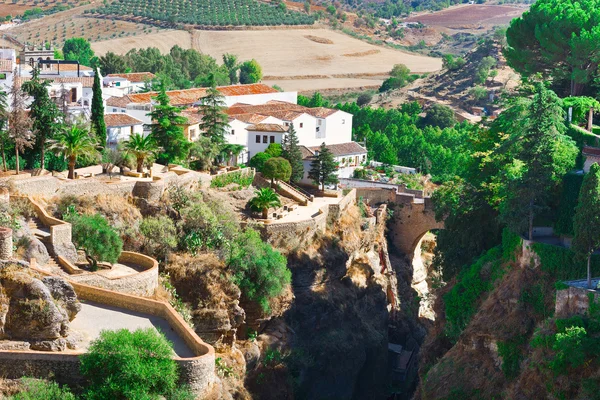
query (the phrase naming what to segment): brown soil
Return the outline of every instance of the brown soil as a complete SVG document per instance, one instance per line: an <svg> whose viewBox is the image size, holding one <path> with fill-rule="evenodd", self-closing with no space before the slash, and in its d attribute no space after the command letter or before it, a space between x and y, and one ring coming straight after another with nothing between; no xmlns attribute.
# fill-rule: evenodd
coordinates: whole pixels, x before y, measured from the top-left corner
<svg viewBox="0 0 600 400"><path fill-rule="evenodd" d="M324 38L311 35L305 35L304 37L314 42L324 44L334 44L334 42L332 40Z"/></svg>
<svg viewBox="0 0 600 400"><path fill-rule="evenodd" d="M352 53L342 54L342 56L347 57L362 57L370 55L377 54L381 52L381 50L376 49L372 49L367 51L361 52Z"/></svg>
<svg viewBox="0 0 600 400"><path fill-rule="evenodd" d="M444 27L454 29L476 29L483 25L507 25L512 19L520 16L527 8L512 6L488 5L461 5L437 12L429 13L425 13L407 18L404 22L420 22L429 26Z"/></svg>

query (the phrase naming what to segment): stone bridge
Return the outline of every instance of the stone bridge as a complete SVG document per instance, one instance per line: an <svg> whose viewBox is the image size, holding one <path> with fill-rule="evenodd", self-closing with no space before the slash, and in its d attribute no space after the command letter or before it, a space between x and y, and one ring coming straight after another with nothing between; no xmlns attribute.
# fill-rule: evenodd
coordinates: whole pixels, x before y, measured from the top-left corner
<svg viewBox="0 0 600 400"><path fill-rule="evenodd" d="M401 185L394 188L386 187L363 187L357 188L357 198L361 197L374 205L387 202L393 213L393 220L390 227L390 235L393 245L408 256L411 260L420 258L420 244L423 237L429 230L444 229L444 221L436 221L431 198L424 196L423 191L406 189Z"/></svg>

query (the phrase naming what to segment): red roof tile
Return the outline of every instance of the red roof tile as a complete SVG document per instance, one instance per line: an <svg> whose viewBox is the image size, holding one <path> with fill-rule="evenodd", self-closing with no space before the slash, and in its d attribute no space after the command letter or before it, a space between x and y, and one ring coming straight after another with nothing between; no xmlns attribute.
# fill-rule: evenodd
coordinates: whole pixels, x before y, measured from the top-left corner
<svg viewBox="0 0 600 400"><path fill-rule="evenodd" d="M129 103L130 105L131 101L127 95L125 96L120 97L116 96L112 96L106 100L106 105L109 106L122 108L126 108Z"/></svg>
<svg viewBox="0 0 600 400"><path fill-rule="evenodd" d="M278 124L254 124L256 125L251 125L246 128L249 131L270 132L277 132L281 133L286 132L288 128Z"/></svg>
<svg viewBox="0 0 600 400"><path fill-rule="evenodd" d="M106 76L111 77L118 77L126 79L130 81L131 82L146 82L144 81L155 79L156 75L150 72L138 72L136 73L131 73L113 74L109 74Z"/></svg>
<svg viewBox="0 0 600 400"><path fill-rule="evenodd" d="M582 151L582 154L587 156L600 157L600 148L588 146L585 146Z"/></svg>
<svg viewBox="0 0 600 400"><path fill-rule="evenodd" d="M335 144L326 146L332 153L336 157L361 154L366 154L367 150L356 142L347 142L349 143ZM314 153L314 152L319 150L321 146L315 146L307 148L310 150Z"/></svg>
<svg viewBox="0 0 600 400"><path fill-rule="evenodd" d="M115 127L130 126L143 124L143 122L124 113L119 113L115 114L106 114L104 117L105 123L107 127Z"/></svg>

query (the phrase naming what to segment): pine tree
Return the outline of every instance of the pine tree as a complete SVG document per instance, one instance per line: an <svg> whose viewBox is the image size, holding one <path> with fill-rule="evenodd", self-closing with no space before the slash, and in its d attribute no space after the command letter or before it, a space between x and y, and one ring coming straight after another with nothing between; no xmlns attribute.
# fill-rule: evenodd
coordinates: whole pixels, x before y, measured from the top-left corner
<svg viewBox="0 0 600 400"><path fill-rule="evenodd" d="M33 159L40 155L40 168L45 169L45 155L47 143L61 130L64 117L56 105L49 96L48 92L49 82L39 78L39 68L34 68L31 80L24 82L22 86L23 91L33 98L30 108L30 117L32 121L32 129L35 135L35 143L33 147L33 157L29 160L33 165Z"/></svg>
<svg viewBox="0 0 600 400"><path fill-rule="evenodd" d="M181 125L187 122L186 118L180 115L180 108L171 105L170 100L166 92L165 86L161 81L158 95L154 98L158 104L154 105L154 109L148 114L152 120L151 131L156 143L164 150L156 157L159 163L167 164L184 160L187 156L189 151L190 145L189 141L185 138L183 129Z"/></svg>
<svg viewBox="0 0 600 400"><path fill-rule="evenodd" d="M573 250L581 257L587 259L587 282L588 288L591 288L591 254L600 247L600 166L596 163L591 165L590 170L584 177L579 195L578 204L575 209L575 214L573 222L574 232L575 233L572 244Z"/></svg>
<svg viewBox="0 0 600 400"><path fill-rule="evenodd" d="M91 121L92 129L96 136L99 145L105 148L106 144L107 132L104 117L104 107L102 95L102 89L100 81L100 72L96 67L93 86L93 93L91 111Z"/></svg>
<svg viewBox="0 0 600 400"><path fill-rule="evenodd" d="M282 143L283 151L282 156L289 161L292 168L292 173L290 179L291 183L296 183L303 179L304 173L304 166L302 158L302 153L300 149L298 137L293 124L291 123L287 134L284 138L283 145Z"/></svg>
<svg viewBox="0 0 600 400"><path fill-rule="evenodd" d="M207 94L200 101L199 113L202 114L202 120L199 126L204 135L210 138L215 143L220 145L225 143L225 134L227 131L229 118L224 111L225 107L225 103L223 95L218 91L213 83L211 87L207 89Z"/></svg>
<svg viewBox="0 0 600 400"><path fill-rule="evenodd" d="M337 184L339 181L336 174L337 164L334 159L334 157L330 150L326 146L323 142L315 158L311 163L311 167L308 176L315 184L320 185L322 190L324 191L327 184Z"/></svg>
<svg viewBox="0 0 600 400"><path fill-rule="evenodd" d="M9 130L9 136L14 145L16 157L16 174L18 175L20 171L19 155L27 148L31 148L33 143L33 136L31 130L31 120L29 119L25 110L25 97L15 78L10 92L11 100L11 110L8 118ZM18 76L18 72L15 68L15 76Z"/></svg>

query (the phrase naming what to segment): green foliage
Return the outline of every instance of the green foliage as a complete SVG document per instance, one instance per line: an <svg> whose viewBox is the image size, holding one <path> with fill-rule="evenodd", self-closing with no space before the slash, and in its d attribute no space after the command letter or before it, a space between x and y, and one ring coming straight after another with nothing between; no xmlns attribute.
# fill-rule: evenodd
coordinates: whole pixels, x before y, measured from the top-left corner
<svg viewBox="0 0 600 400"><path fill-rule="evenodd" d="M508 229L504 229L502 232L502 259L505 261L516 261L516 254L518 250L522 245L522 241L521 237Z"/></svg>
<svg viewBox="0 0 600 400"><path fill-rule="evenodd" d="M269 303L272 298L281 294L286 286L291 283L291 273L287 266L287 261L284 255L277 251L270 245L262 241L258 232L248 229L232 243L230 252L226 258L226 263L232 273L233 282L240 288L244 297L259 304L264 312L270 309Z"/></svg>
<svg viewBox="0 0 600 400"><path fill-rule="evenodd" d="M262 169L262 172L265 178L273 180L281 180L285 182L289 181L292 171L291 166L288 160L284 158L280 157L272 157L266 161Z"/></svg>
<svg viewBox="0 0 600 400"><path fill-rule="evenodd" d="M231 184L237 184L242 187L246 188L251 185L254 179L254 175L247 171L236 171L214 176L211 182L211 188L222 188L227 186Z"/></svg>
<svg viewBox="0 0 600 400"><path fill-rule="evenodd" d="M477 309L481 297L491 289L495 280L502 275L502 264L501 260L502 250L499 246L491 249L482 256L476 262L459 274L458 281L456 285L444 296L445 309L447 322L445 328L445 333L448 338L454 342L457 340L461 332L468 324Z"/></svg>
<svg viewBox="0 0 600 400"><path fill-rule="evenodd" d="M278 143L271 143L264 152L272 157L281 157L283 152L282 145Z"/></svg>
<svg viewBox="0 0 600 400"><path fill-rule="evenodd" d="M338 183L339 181L335 172L336 172L338 166L334 159L334 157L330 150L326 146L323 142L318 152L311 164L310 170L308 174L308 178L312 179L316 185L320 185L322 190L325 190L325 185L334 184Z"/></svg>
<svg viewBox="0 0 600 400"><path fill-rule="evenodd" d="M261 66L259 64L256 60L252 59L241 64L240 69L240 75L239 79L241 84L250 84L257 83L261 80L263 75Z"/></svg>
<svg viewBox="0 0 600 400"><path fill-rule="evenodd" d="M94 57L94 52L91 48L90 43L87 39L83 38L70 38L65 41L62 51L66 60L79 61L80 64L87 66L92 66L92 60Z"/></svg>
<svg viewBox="0 0 600 400"><path fill-rule="evenodd" d="M583 181L583 175L573 173L565 174L563 181L561 194L559 200L558 206L556 210L556 221L553 226L555 234L574 235L573 224L573 220L575 213L575 207L577 206L580 189Z"/></svg>
<svg viewBox="0 0 600 400"><path fill-rule="evenodd" d="M540 256L541 268L542 270L550 274L550 276L556 280L568 280L579 279L586 275L586 262L577 257L573 251L567 248L540 243L533 243L533 250ZM591 257L592 271L600 271L600 257L594 255Z"/></svg>
<svg viewBox="0 0 600 400"><path fill-rule="evenodd" d="M224 97L216 88L213 84L207 91L206 95L200 99L199 111L202 116L202 119L199 128L205 136L209 137L213 143L221 144L225 143L225 134L228 129L228 115L224 112L225 108L225 102Z"/></svg>
<svg viewBox="0 0 600 400"><path fill-rule="evenodd" d="M299 146L299 140L293 123L289 127L288 133L284 138L282 144L282 157L288 160L292 170L290 180L292 183L296 183L303 179L304 175L304 167L302 153Z"/></svg>
<svg viewBox="0 0 600 400"><path fill-rule="evenodd" d="M455 56L451 54L447 54L443 56L442 63L443 67L449 70L457 70L461 68L466 64L466 60L464 58L460 57L455 57Z"/></svg>
<svg viewBox="0 0 600 400"><path fill-rule="evenodd" d="M358 106L362 106L360 107L367 105L371 102L373 97L371 94L367 93L363 93L359 95L356 102Z"/></svg>
<svg viewBox="0 0 600 400"><path fill-rule="evenodd" d="M65 216L65 220L72 224L72 235L73 241L77 247L83 249L91 264L91 269L97 269L97 261L105 261L111 263L116 263L122 251L123 243L116 230L109 225L107 220L101 214L89 215L79 215L75 213L70 213Z"/></svg>
<svg viewBox="0 0 600 400"><path fill-rule="evenodd" d="M563 104L566 111L572 106L572 122L575 124L582 124L587 122L589 111L591 107L594 111L600 111L600 102L593 98L584 96L579 96L575 97L567 97L563 99Z"/></svg>
<svg viewBox="0 0 600 400"><path fill-rule="evenodd" d="M128 140L123 143L123 148L126 154L132 155L136 159L137 169L139 173L143 172L143 166L147 159L153 157L159 150L154 135L144 135L139 133L135 133L130 136Z"/></svg>
<svg viewBox="0 0 600 400"><path fill-rule="evenodd" d="M164 259L169 252L177 247L177 230L175 225L171 219L166 216L160 215L156 217L145 217L139 226L140 232L144 237L146 250L151 254Z"/></svg>
<svg viewBox="0 0 600 400"><path fill-rule="evenodd" d="M526 342L526 338L522 336L517 336L507 340L498 342L498 354L502 359L502 371L507 379L511 380L517 377L520 371L520 365L523 355L523 346Z"/></svg>
<svg viewBox="0 0 600 400"><path fill-rule="evenodd" d="M250 207L253 211L258 211L263 213L263 219L267 219L268 211L271 208L280 207L281 203L280 198L274 190L270 188L261 188L255 191L255 196L248 203Z"/></svg>
<svg viewBox="0 0 600 400"><path fill-rule="evenodd" d="M169 273L160 273L160 282L165 290L169 295L169 303L181 316L192 329L194 328L193 317L191 307L182 301L171 281Z"/></svg>
<svg viewBox="0 0 600 400"><path fill-rule="evenodd" d="M180 227L184 235L181 239L183 248L193 254L197 254L199 251L207 249L218 249L230 241L225 235L218 217L210 206L202 200L191 203L180 211L181 216Z"/></svg>
<svg viewBox="0 0 600 400"><path fill-rule="evenodd" d="M125 73L128 68L125 58L118 55L113 52L108 52L103 56L99 57L98 61L99 65L101 71L104 76L111 74L120 73Z"/></svg>
<svg viewBox="0 0 600 400"><path fill-rule="evenodd" d="M22 382L24 390L12 396L8 396L8 400L75 400L76 398L70 391L68 387L60 387L57 383L28 378L22 378Z"/></svg>
<svg viewBox="0 0 600 400"><path fill-rule="evenodd" d="M50 148L59 154L62 154L68 161L69 172L68 179L74 179L74 169L77 161L86 158L97 159L100 154L97 148L97 144L96 140L86 128L81 126L74 125L69 127L64 127L64 129L56 134Z"/></svg>
<svg viewBox="0 0 600 400"><path fill-rule="evenodd" d="M262 171L267 160L268 160L272 157L271 155L264 152L258 152L251 158L248 165L251 167L256 169L257 171L262 172Z"/></svg>
<svg viewBox="0 0 600 400"><path fill-rule="evenodd" d="M102 331L98 339L93 341L87 353L81 356L81 371L90 383L84 396L89 400L120 399L155 399L171 394L177 387L178 375L176 362L172 358L173 351L172 346L163 335L158 333L152 327L145 330L139 329L133 332L124 329L116 331Z"/></svg>
<svg viewBox="0 0 600 400"><path fill-rule="evenodd" d="M471 97L476 103L487 98L488 94L488 90L485 87L477 85L469 89L469 94Z"/></svg>
<svg viewBox="0 0 600 400"><path fill-rule="evenodd" d="M91 111L91 116L90 120L92 129L96 136L98 144L102 147L106 146L107 133L106 126L104 119L104 101L102 97L102 85L100 81L100 74L98 69L96 67L93 86L92 88L93 92Z"/></svg>
<svg viewBox="0 0 600 400"><path fill-rule="evenodd" d="M159 163L168 164L178 162L186 159L188 155L190 144L187 140L184 135L183 129L180 125L186 122L186 119L180 115L180 108L170 105L170 100L166 93L165 85L161 83L159 92L155 98L156 103L149 115L153 122L151 126L151 133L155 141L163 149L157 158Z"/></svg>
<svg viewBox="0 0 600 400"><path fill-rule="evenodd" d="M454 126L457 122L455 118L454 111L449 107L441 104L435 103L428 109L425 117L422 122L426 125L436 126L442 128L442 129L447 128Z"/></svg>
<svg viewBox="0 0 600 400"><path fill-rule="evenodd" d="M575 368L579 367L584 363L586 356L583 344L586 339L587 335L585 328L576 326L566 327L565 332L560 332L556 334L556 339L553 345L553 350L557 353L550 364L550 368L557 374L564 374L567 370L568 367Z"/></svg>
<svg viewBox="0 0 600 400"><path fill-rule="evenodd" d="M138 17L145 17L174 24L187 24L211 26L228 26L295 25L310 25L314 23L315 16L293 11L287 10L284 3L283 7L271 5L254 0L193 0L189 1L177 0L173 2L162 0L147 2L132 0L119 0L109 4L107 3L91 12L104 15L132 15Z"/></svg>

